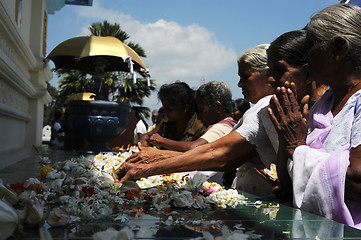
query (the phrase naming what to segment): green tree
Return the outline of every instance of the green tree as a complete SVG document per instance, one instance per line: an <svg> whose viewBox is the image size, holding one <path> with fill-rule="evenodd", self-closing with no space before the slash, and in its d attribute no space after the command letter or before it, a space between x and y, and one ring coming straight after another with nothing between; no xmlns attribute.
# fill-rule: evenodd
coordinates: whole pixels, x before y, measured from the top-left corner
<svg viewBox="0 0 361 240"><path fill-rule="evenodd" d="M91 92L95 89L93 89L93 85L92 78L88 77L87 74L77 70L70 70L60 69L58 70L57 71L57 76L61 79L59 82L59 88L60 90L57 99L57 106L59 106L63 105L68 97L75 93L87 92Z"/></svg>
<svg viewBox="0 0 361 240"><path fill-rule="evenodd" d="M134 104L142 105L145 97L149 97L152 91L154 91L156 87L154 80L150 80L150 86L148 86L144 75L137 74L143 78L138 78L135 85L129 74L124 72L107 72L105 75L105 81L100 94L110 101L122 101L127 102L133 105ZM63 104L67 97L74 93L89 92L97 92L97 89L91 76L76 70L58 70L57 74L59 78L59 95L57 99L58 104ZM116 23L112 24L106 21L102 22L97 22L90 25L89 29L92 35L99 36L112 36L117 38L130 47L141 57L146 57L145 51L139 44L128 41L130 36L121 29L120 25ZM140 111L146 119L150 116L150 112L149 108L139 107L139 106L132 109L138 109L135 111Z"/></svg>
<svg viewBox="0 0 361 240"><path fill-rule="evenodd" d="M156 85L155 85L153 80L150 80L151 86L147 86L147 79L143 78L136 79L138 83L134 84L132 79L128 78L123 78L123 80L118 82L119 84L118 90L116 96L117 101L122 102L136 103L136 104L140 105L138 106L133 107L133 110L139 112L144 115L145 119L150 117L150 109L145 107L140 107L143 105L145 97L149 97L151 93L151 90L155 90Z"/></svg>
<svg viewBox="0 0 361 240"><path fill-rule="evenodd" d="M56 100L58 96L58 92L57 88L51 85L47 82L47 90L52 98L52 101L44 106L44 111L43 126L48 125L50 125L51 126L54 120L54 116L56 111L60 111L60 107L59 109L56 105Z"/></svg>

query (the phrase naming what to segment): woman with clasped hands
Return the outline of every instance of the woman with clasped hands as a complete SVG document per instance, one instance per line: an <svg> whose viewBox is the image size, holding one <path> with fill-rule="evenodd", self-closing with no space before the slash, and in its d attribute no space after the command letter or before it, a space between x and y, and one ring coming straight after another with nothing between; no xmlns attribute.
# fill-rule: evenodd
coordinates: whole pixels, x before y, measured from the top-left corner
<svg viewBox="0 0 361 240"><path fill-rule="evenodd" d="M294 206L307 211L356 227L361 229L361 146L361 83L361 8L355 5L337 4L322 10L312 17L307 27L307 37L311 45L308 54L311 78L331 87L323 96L308 112L307 103L301 110L291 89L283 87L277 88L276 95L271 98L269 114L279 134L280 142L288 152L288 170L292 179L294 200Z"/></svg>

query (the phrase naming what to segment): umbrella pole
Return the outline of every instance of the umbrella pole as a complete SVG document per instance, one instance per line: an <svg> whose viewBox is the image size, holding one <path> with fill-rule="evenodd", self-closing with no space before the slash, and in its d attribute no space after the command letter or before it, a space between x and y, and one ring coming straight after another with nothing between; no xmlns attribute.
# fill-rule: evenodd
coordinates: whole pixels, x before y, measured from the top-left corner
<svg viewBox="0 0 361 240"><path fill-rule="evenodd" d="M93 77L95 82L98 83L99 86L96 97L97 100L107 100L103 95L101 91L102 91L103 85L105 81L105 77L104 76L105 72L104 69L106 65L106 63L104 59L98 58L100 59L96 61L94 67L94 73Z"/></svg>
<svg viewBox="0 0 361 240"><path fill-rule="evenodd" d="M103 86L103 82L101 80L100 82L98 91L100 95L101 94L102 86ZM103 78L104 78L104 77L103 76Z"/></svg>

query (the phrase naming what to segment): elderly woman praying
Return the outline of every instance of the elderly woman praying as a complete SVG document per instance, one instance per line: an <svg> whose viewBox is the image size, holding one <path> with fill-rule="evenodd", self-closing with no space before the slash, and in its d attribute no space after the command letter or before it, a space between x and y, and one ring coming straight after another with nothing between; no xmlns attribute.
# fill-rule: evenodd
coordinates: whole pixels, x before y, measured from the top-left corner
<svg viewBox="0 0 361 240"><path fill-rule="evenodd" d="M361 107L359 101L361 93L361 7L349 4L336 4L322 10L313 16L307 26L307 38L310 44L308 55L311 78L331 87L313 106L308 112L307 103L301 110L291 89L284 87L277 88L276 95L272 98L269 113L280 138L280 142L286 150L288 155L288 171L292 179L293 188L294 206L313 213L356 227L361 229L361 210L360 206L361 198Z"/></svg>

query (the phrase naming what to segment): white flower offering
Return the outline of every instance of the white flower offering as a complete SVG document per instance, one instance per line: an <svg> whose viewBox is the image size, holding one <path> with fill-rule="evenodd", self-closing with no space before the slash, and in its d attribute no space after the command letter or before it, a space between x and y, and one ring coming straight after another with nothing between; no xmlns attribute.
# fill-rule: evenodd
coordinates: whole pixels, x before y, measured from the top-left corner
<svg viewBox="0 0 361 240"><path fill-rule="evenodd" d="M83 222L93 221L98 223L102 219L112 218L112 221L119 221L125 224L129 221L124 212L129 207L143 208L145 205L162 213L169 215L167 224L177 224L188 220L184 217L175 215L173 208L192 209L204 209L214 206L223 208L230 207L235 207L239 204L246 204L246 198L235 190L231 189L227 190L219 184L207 181L209 177L201 172L177 173L147 177L134 182L130 181L121 185L114 180L113 176L114 170L121 166L131 154L139 150L133 147L115 154L111 153L101 153L92 158L88 157L81 157L69 159L60 163L52 163L46 160L46 164L40 171L41 178L30 178L26 182L13 184L16 189L13 191L8 188L0 181L0 196L7 198L13 204L19 202L26 207L17 210L22 214L20 219L12 207L1 200L0 205L0 223L0 227L9 225L7 234L11 235L19 222L29 226L41 226L46 220L48 225L55 227L60 226L67 226ZM119 240L119 235L126 238L133 237L125 227L122 231L109 230L93 235L93 239L101 239L105 236L112 236ZM200 224L202 220L192 220L192 224Z"/></svg>

